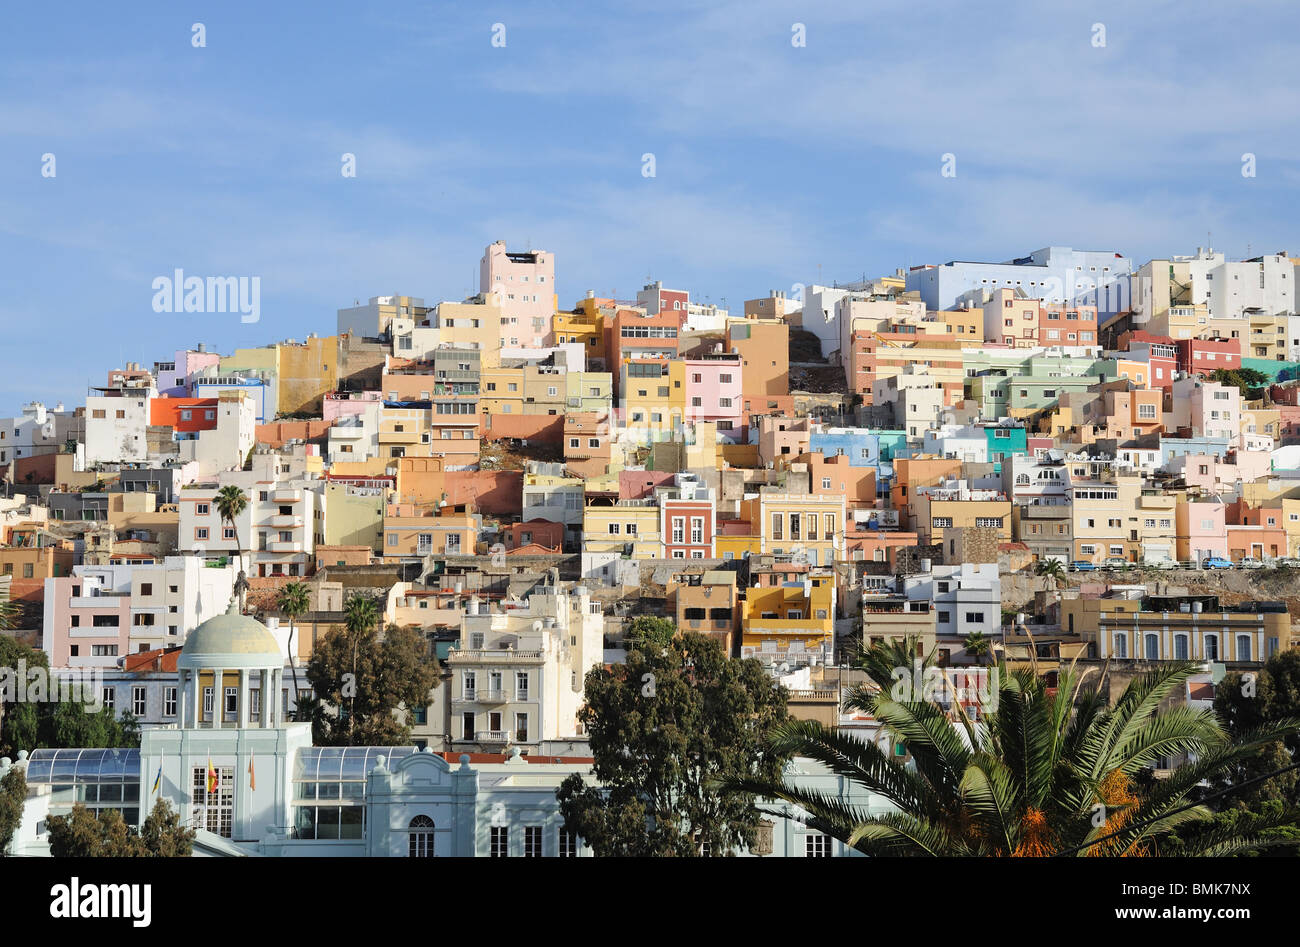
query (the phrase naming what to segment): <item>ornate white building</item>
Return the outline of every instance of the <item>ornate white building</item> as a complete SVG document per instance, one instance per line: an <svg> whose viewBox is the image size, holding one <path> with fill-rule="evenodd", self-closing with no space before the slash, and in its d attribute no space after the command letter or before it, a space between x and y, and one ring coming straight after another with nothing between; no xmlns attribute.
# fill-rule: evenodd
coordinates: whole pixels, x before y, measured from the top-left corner
<svg viewBox="0 0 1300 947"><path fill-rule="evenodd" d="M22 823L11 846L12 855L49 855L46 817L68 813L79 802L94 810L119 809L129 825L140 825L157 798L165 798L197 834L194 854L227 856L582 857L591 854L579 838L564 831L555 791L574 772L593 782L590 758L524 757L517 746L509 756L461 754L457 759L413 747L313 747L310 724L286 722L282 701L263 702L263 693L281 694L282 651L267 627L232 609L201 624L188 638L179 659L178 723L142 732L140 749L42 749L0 761L0 773L12 765L25 766L29 790ZM838 843L783 817L766 825L754 854L829 855L847 854ZM843 780L800 759L787 772L832 794L844 793Z"/></svg>

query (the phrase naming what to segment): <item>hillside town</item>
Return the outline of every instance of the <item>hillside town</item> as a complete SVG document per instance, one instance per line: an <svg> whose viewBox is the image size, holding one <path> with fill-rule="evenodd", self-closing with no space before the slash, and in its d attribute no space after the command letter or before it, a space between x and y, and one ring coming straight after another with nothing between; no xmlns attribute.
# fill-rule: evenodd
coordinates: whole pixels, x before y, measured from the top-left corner
<svg viewBox="0 0 1300 947"><path fill-rule="evenodd" d="M156 794L171 799L207 854L577 856L592 852L562 817L555 793L572 776L595 786L587 687L640 648L627 637L648 618L709 638L728 660L751 659L784 695L789 715L893 748L881 719L847 697L869 680L860 656L874 648L903 649L950 681L982 680L993 667L1030 672L1049 689L1081 672L1113 702L1142 673L1192 662L1167 704L1206 711L1225 675L1255 673L1291 647L1300 601L1300 258L1280 252L1237 261L1212 248L1141 262L1116 251L1046 247L1003 262L953 261L899 268L857 281L769 290L731 311L691 288L650 281L630 299L556 295L557 254L494 243L482 251L477 294L455 301L387 292L341 306L306 337L220 353L202 342L112 366L81 396L0 419L0 591L6 636L45 655L51 676L92 680L98 702L139 731L138 748L30 747L2 765L25 768L29 797L15 853L48 854L42 819L82 805L140 824ZM363 597L378 629L411 629L437 675L426 704L403 707L404 746L314 746L308 713L333 697L313 690L306 670ZM807 857L859 854L782 801L789 818L765 821L745 854ZM833 794L848 791L827 768L796 758L785 778ZM945 702L954 716L979 721L987 703L960 685ZM1190 758L1172 751L1151 758L1157 777ZM860 811L886 811L886 801L865 794Z"/></svg>

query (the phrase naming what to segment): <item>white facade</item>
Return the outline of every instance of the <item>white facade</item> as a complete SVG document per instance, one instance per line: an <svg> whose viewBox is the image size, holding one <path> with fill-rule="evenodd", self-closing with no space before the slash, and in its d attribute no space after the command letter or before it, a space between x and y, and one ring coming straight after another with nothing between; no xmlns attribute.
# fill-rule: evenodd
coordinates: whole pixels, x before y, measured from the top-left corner
<svg viewBox="0 0 1300 947"><path fill-rule="evenodd" d="M148 460L147 430L150 419L150 401L156 392L142 391L122 396L91 396L86 398L85 417L85 462L89 465L104 463L144 463Z"/></svg>

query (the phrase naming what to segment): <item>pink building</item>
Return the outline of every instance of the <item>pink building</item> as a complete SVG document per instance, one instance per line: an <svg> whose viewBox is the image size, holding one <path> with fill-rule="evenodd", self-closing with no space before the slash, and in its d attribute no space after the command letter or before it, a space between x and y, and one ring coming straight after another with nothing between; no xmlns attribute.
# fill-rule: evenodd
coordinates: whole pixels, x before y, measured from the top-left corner
<svg viewBox="0 0 1300 947"><path fill-rule="evenodd" d="M806 418L799 419L780 415L766 415L758 417L759 435L759 460L762 465L772 464L778 467L783 466L795 457L808 451L810 446L811 422Z"/></svg>
<svg viewBox="0 0 1300 947"><path fill-rule="evenodd" d="M662 486L672 486L676 476L675 472L665 471L624 469L619 474L619 500L642 499L653 496L655 488Z"/></svg>
<svg viewBox="0 0 1300 947"><path fill-rule="evenodd" d="M520 341L527 347L549 347L555 344L552 318L556 311L554 255L546 251L509 252L504 241L498 241L486 248L480 263L480 293L500 293L503 326L508 318L517 318Z"/></svg>
<svg viewBox="0 0 1300 947"><path fill-rule="evenodd" d="M361 392L337 392L325 395L323 399L322 415L323 420L331 424L340 417L359 416L365 413L369 405L382 402L382 391L363 391Z"/></svg>
<svg viewBox="0 0 1300 947"><path fill-rule="evenodd" d="M1178 504L1176 508L1176 534L1177 556L1179 560L1200 562L1209 557L1227 558L1228 551L1226 527L1226 505L1220 501L1202 501L1190 500Z"/></svg>
<svg viewBox="0 0 1300 947"><path fill-rule="evenodd" d="M1241 431L1241 409L1239 389L1194 377L1177 380L1168 390L1165 406L1165 429L1170 432L1190 431L1190 436L1223 437L1235 444Z"/></svg>
<svg viewBox="0 0 1300 947"><path fill-rule="evenodd" d="M698 359L685 359L685 421L690 422L716 422L719 435L729 442L744 442L747 434L743 411L742 368L740 356L728 354Z"/></svg>
<svg viewBox="0 0 1300 947"><path fill-rule="evenodd" d="M44 607L44 649L53 668L114 668L130 650L131 602L129 591L104 587L94 577L76 575L46 579Z"/></svg>

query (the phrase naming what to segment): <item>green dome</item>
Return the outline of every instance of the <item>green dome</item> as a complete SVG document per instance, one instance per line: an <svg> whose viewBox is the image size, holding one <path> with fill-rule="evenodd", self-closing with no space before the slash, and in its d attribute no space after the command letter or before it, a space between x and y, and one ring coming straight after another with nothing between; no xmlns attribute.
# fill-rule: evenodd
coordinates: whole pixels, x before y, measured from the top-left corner
<svg viewBox="0 0 1300 947"><path fill-rule="evenodd" d="M236 669L281 667L284 659L280 647L266 626L249 616L239 614L233 601L229 610L202 623L189 634L178 660L178 668L186 669L209 668Z"/></svg>

